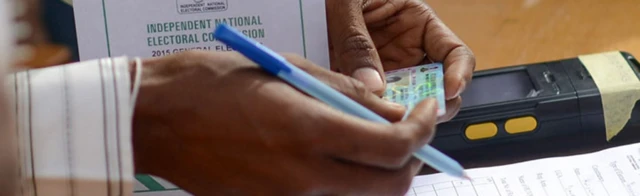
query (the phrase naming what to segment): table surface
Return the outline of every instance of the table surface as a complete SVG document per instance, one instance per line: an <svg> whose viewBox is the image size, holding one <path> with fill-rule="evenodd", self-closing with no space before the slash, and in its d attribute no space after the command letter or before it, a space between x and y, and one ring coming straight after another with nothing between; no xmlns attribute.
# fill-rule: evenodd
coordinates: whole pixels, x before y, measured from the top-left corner
<svg viewBox="0 0 640 196"><path fill-rule="evenodd" d="M579 55L616 50L626 51L640 57L640 26L633 18L640 18L640 4L635 0L524 0L425 0L438 15L475 53L477 60L477 70L481 70L575 57ZM546 141L544 145L530 143L514 144L505 148L498 147L480 152L455 156L466 168L472 168L506 164L552 156L560 156L585 153L621 144L636 142L637 139L595 146L585 146L581 144L567 144L560 148L541 148L552 143L565 143L576 138L556 138ZM502 156L490 156L482 152L499 152ZM426 168L420 174L433 173L432 169Z"/></svg>
<svg viewBox="0 0 640 196"><path fill-rule="evenodd" d="M636 0L476 0L426 0L440 18L470 47L477 57L477 70L574 57L578 55L592 53L615 50L623 50L640 57L640 26L636 20L640 15L640 3Z"/></svg>

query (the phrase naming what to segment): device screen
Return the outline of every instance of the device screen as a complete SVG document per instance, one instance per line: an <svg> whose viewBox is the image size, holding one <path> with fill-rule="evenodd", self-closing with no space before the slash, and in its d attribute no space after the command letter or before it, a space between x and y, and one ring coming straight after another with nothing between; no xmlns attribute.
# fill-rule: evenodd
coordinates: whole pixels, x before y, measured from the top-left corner
<svg viewBox="0 0 640 196"><path fill-rule="evenodd" d="M462 99L462 107L474 106L492 103L516 100L517 99L526 98L531 93L536 91L531 80L526 71L522 70L523 71L517 71L506 73L474 78L471 83L461 95Z"/></svg>

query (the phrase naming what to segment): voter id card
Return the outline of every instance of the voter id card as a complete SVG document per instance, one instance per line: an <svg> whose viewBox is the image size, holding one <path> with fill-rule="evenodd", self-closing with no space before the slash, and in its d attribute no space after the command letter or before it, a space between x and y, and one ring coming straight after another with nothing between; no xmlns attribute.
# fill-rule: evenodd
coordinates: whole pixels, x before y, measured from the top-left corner
<svg viewBox="0 0 640 196"><path fill-rule="evenodd" d="M446 112L445 97L443 81L443 67L441 63L435 63L431 64L428 64L386 72L387 88L383 97L386 100L394 102L405 106L409 111L421 101L427 98L435 98L438 102L438 116L444 115Z"/></svg>

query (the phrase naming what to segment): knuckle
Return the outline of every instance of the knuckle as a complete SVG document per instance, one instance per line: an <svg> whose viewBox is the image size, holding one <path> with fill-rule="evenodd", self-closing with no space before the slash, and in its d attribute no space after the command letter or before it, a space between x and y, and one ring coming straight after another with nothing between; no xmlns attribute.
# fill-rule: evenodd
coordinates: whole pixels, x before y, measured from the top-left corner
<svg viewBox="0 0 640 196"><path fill-rule="evenodd" d="M306 59L299 55L294 53L282 53L281 55L288 61L294 63L303 62L307 61Z"/></svg>
<svg viewBox="0 0 640 196"><path fill-rule="evenodd" d="M465 53L468 57L473 63L474 65L476 60L476 59L475 55L472 50L471 50L467 47L465 45Z"/></svg>
<svg viewBox="0 0 640 196"><path fill-rule="evenodd" d="M422 0L412 0L412 2L408 4L410 6L415 9L416 9L417 13L416 15L419 16L425 16L427 20L432 19L432 17L436 17L434 10L424 1Z"/></svg>
<svg viewBox="0 0 640 196"><path fill-rule="evenodd" d="M363 34L354 29L357 28L353 26L354 30L350 30L350 32L356 32L346 36L343 42L343 47L340 55L345 56L364 56L368 55L371 51L376 49L373 43Z"/></svg>
<svg viewBox="0 0 640 196"><path fill-rule="evenodd" d="M410 134L404 133L398 133L397 141L392 144L389 144L389 149L388 160L391 165L398 167L400 167L405 164L407 160L411 155L414 147L415 140Z"/></svg>
<svg viewBox="0 0 640 196"><path fill-rule="evenodd" d="M455 49L461 50L460 53L460 58L463 59L467 59L471 64L475 65L476 59L475 55L466 45L462 44L461 44Z"/></svg>
<svg viewBox="0 0 640 196"><path fill-rule="evenodd" d="M350 79L348 80L352 82L350 82L353 90L356 96L363 98L368 96L371 93L367 87L361 82L356 80Z"/></svg>
<svg viewBox="0 0 640 196"><path fill-rule="evenodd" d="M354 79L349 78L346 80L350 81L348 83L352 92L353 96L356 98L366 98L370 96L371 95L371 91L361 82Z"/></svg>
<svg viewBox="0 0 640 196"><path fill-rule="evenodd" d="M355 100L357 102L363 104L363 100L369 99L372 93L365 85L365 84L353 78L340 74L333 74L337 77L332 77L331 80L330 85L334 88L343 93L350 98Z"/></svg>
<svg viewBox="0 0 640 196"><path fill-rule="evenodd" d="M398 143L399 144L396 154L397 152L400 156L401 154L403 158L411 154L415 143L415 137L411 134L406 133L404 134L400 134L401 136Z"/></svg>

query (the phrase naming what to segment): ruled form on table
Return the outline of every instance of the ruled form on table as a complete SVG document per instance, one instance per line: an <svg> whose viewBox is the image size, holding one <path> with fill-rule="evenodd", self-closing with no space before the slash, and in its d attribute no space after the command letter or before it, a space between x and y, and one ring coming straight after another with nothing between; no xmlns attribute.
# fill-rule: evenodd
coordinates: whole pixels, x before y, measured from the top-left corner
<svg viewBox="0 0 640 196"><path fill-rule="evenodd" d="M638 164L640 160L640 143L622 146L591 153L571 156L540 159L507 165L473 169L467 171L473 181L457 179L442 173L415 177L407 196L550 196L635 196L640 195L640 168Z"/></svg>

